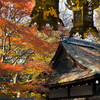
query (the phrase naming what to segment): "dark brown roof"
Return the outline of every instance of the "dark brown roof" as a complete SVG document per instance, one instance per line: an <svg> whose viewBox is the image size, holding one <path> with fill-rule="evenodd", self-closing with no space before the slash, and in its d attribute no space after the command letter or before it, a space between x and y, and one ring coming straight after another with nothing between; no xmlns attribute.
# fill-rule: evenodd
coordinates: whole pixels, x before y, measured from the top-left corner
<svg viewBox="0 0 100 100"><path fill-rule="evenodd" d="M66 50L73 59L74 59L79 63L84 66L88 68L88 69L97 70L99 69L100 71L100 44L98 44L96 43L83 40L82 40L71 38L66 37L66 40L61 43Z"/></svg>
<svg viewBox="0 0 100 100"><path fill-rule="evenodd" d="M60 54L59 49L60 51L62 47L65 51L67 55L68 56L73 60L75 61L78 66L82 69L84 70L79 70L63 73L60 74L60 73L55 72L55 67L54 69L54 73L52 73L49 77L49 81L48 79L47 84L58 84L71 82L73 81L82 79L87 78L93 76L97 74L100 74L100 44L92 42L91 42L84 40L72 38L68 38L67 35L64 40L60 42L60 45L55 55L50 64L53 65L54 62L56 61Z"/></svg>

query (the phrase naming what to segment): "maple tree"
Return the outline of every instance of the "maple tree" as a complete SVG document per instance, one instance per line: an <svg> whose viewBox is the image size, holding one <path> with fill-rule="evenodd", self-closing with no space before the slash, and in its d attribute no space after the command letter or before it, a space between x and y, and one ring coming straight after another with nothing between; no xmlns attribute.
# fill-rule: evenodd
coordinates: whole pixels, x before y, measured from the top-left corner
<svg viewBox="0 0 100 100"><path fill-rule="evenodd" d="M25 95L26 91L29 95L29 92L34 90L36 94L37 89L41 87L40 86L32 85L26 85L22 83L27 81L30 79L35 78L40 74L44 72L46 73L50 73L48 72L52 70L50 68L47 64L47 61L49 61L45 58L50 59L49 53L53 52L54 51L53 47L51 50L50 48L52 44L53 43L49 43L39 37L38 36L38 32L35 26L33 28L29 28L28 25L30 20L29 16L32 8L28 7L31 5L34 5L34 1L24 0L1 0L0 7L1 7L0 14L0 46L1 44L0 51L0 69L1 75L0 73L1 79L0 77L1 83L0 89L1 87L0 94L2 96L17 96L19 92L20 93L24 95L21 97L25 97ZM47 57L44 56L47 55Z"/></svg>
<svg viewBox="0 0 100 100"><path fill-rule="evenodd" d="M53 31L52 28L51 28L47 26L44 30L40 31L37 30L37 25L33 25L32 27L28 27L31 20L30 15L33 8L35 4L35 0L1 0L0 3L0 73L1 71L0 76L1 76L0 81L0 88L1 88L0 92L0 96L20 97L35 97L39 98L41 95L40 96L39 92L44 92L44 93L49 90L45 88L41 85L37 83L39 83L44 84L46 80L44 79L38 79L36 78L40 75L42 75L43 77L44 73L49 74L52 70L48 64L50 61L58 45L58 43L60 39L60 34L62 34L61 29L61 27L59 31ZM31 84L27 84L31 81L35 81ZM64 31L64 34L68 34L68 33Z"/></svg>

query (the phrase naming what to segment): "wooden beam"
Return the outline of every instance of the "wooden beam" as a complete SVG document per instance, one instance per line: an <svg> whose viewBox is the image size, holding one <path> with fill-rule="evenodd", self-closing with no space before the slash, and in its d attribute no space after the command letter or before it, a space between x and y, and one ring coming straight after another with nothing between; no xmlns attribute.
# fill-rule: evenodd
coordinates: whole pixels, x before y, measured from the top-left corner
<svg viewBox="0 0 100 100"><path fill-rule="evenodd" d="M79 84L80 83L81 84L82 82L82 84L86 82L91 81L95 79L99 79L98 80L100 79L100 75L99 74L95 74L97 75L92 76L82 79L80 79L68 82L63 83L59 83L46 85L44 86L47 86L51 88L56 87L62 86L63 87L67 85Z"/></svg>

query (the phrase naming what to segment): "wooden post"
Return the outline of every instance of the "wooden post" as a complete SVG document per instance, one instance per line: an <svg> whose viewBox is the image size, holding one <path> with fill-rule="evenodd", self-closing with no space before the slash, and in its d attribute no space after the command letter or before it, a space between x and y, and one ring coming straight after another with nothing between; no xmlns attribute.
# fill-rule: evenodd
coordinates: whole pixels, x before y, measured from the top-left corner
<svg viewBox="0 0 100 100"><path fill-rule="evenodd" d="M92 90L93 92L93 96L96 92L96 85L95 81L93 81L93 85L91 86L93 86Z"/></svg>
<svg viewBox="0 0 100 100"><path fill-rule="evenodd" d="M68 86L68 98L70 98L70 86Z"/></svg>

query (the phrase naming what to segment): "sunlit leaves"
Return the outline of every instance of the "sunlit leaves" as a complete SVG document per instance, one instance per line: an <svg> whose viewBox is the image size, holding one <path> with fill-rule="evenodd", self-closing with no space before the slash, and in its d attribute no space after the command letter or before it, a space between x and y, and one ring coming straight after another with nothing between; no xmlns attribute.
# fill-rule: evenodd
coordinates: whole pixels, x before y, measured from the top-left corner
<svg viewBox="0 0 100 100"><path fill-rule="evenodd" d="M1 60L3 57L3 60L0 61L0 71L1 81L2 79L1 87L3 87L2 84L5 84L6 89L5 90L6 95L13 96L13 97L17 95L17 92L21 92L21 97L25 97L25 95L30 94L31 94L30 91L34 94L30 96L32 97L39 96L38 94L37 96L37 92L46 92L47 90L42 86L40 86L46 82L46 80L44 79L38 79L37 77L41 75L44 76L45 73L48 74L53 70L48 65L57 47L57 43L59 38L59 33L56 33L52 32L52 28L48 29L48 28L42 31L40 31L40 34L44 34L41 36L39 36L39 32L36 25L34 25L30 28L28 27L30 19L29 15L35 4L35 1L33 0L1 0L2 10L1 8L0 23L0 52ZM30 83L29 82L34 80L34 82ZM1 94L3 95L4 92L2 92ZM52 38L52 37L54 37L54 41ZM49 42L50 37L51 39Z"/></svg>
<svg viewBox="0 0 100 100"><path fill-rule="evenodd" d="M9 63L4 63L0 62L0 72L1 72L0 76L3 75L9 75L10 73L14 73L23 69L24 69L24 66L20 65L13 65Z"/></svg>

